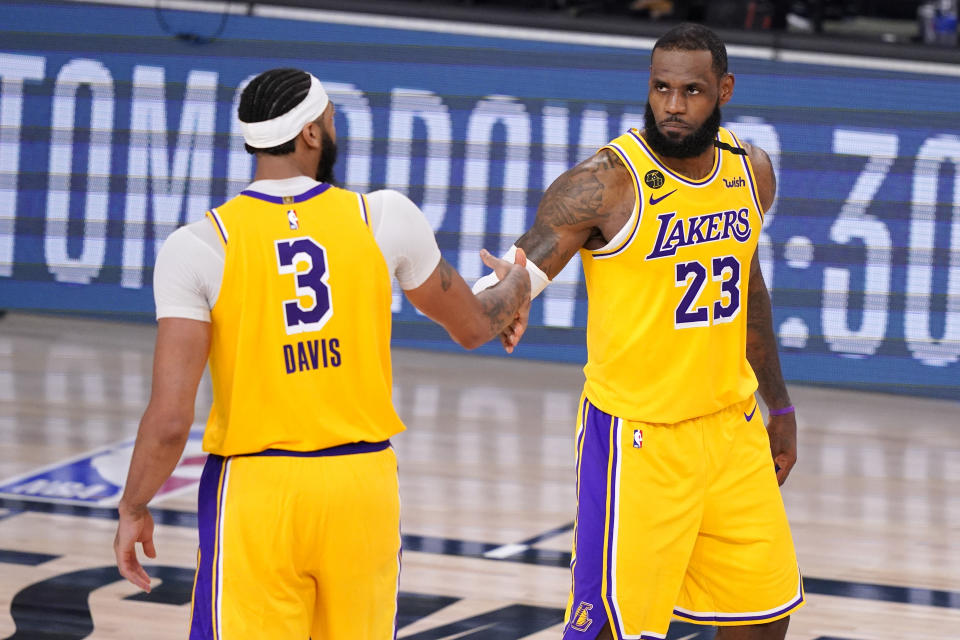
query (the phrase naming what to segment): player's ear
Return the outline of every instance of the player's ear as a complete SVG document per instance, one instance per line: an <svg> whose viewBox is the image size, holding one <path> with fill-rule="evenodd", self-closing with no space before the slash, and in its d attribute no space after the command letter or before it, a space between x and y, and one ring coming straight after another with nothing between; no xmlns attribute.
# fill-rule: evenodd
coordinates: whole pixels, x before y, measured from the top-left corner
<svg viewBox="0 0 960 640"><path fill-rule="evenodd" d="M718 98L721 106L727 103L732 98L735 82L734 74L727 73L720 77L720 89Z"/></svg>
<svg viewBox="0 0 960 640"><path fill-rule="evenodd" d="M322 145L322 131L321 124L316 120L305 125L301 132L301 137L309 149L319 149Z"/></svg>

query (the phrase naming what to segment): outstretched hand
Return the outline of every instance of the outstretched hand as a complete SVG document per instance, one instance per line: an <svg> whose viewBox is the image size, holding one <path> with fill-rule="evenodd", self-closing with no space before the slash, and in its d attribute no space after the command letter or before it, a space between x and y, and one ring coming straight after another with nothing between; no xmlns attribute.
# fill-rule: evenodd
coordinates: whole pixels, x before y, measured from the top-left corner
<svg viewBox="0 0 960 640"><path fill-rule="evenodd" d="M499 337L506 352L511 353L518 344L527 326L529 316L530 300L528 296L517 312L513 320L502 332ZM513 263L494 256L484 249L480 251L481 258L485 265L493 270L500 281L504 280L512 270L519 269L524 277L529 277L526 272L526 255L522 249L517 248Z"/></svg>

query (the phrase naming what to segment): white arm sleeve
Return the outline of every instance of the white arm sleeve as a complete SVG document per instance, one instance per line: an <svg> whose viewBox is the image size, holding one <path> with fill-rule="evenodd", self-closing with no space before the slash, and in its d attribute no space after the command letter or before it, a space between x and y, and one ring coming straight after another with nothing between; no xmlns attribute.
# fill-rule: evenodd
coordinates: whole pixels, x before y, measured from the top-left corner
<svg viewBox="0 0 960 640"><path fill-rule="evenodd" d="M157 320L164 317L177 317L210 322L211 310L218 296L223 274L224 252L209 221L204 219L173 231L166 240L158 253L154 273L154 293Z"/></svg>
<svg viewBox="0 0 960 640"><path fill-rule="evenodd" d="M379 190L366 195L370 211L370 220L375 239L385 259L391 275L396 277L402 289L407 290L416 288L423 284L440 263L441 255L433 231L423 212L409 199L401 193L391 190Z"/></svg>
<svg viewBox="0 0 960 640"><path fill-rule="evenodd" d="M551 281L547 276L533 261L528 259L526 262L526 269L530 278L531 284L531 301L544 290ZM472 288L473 293L476 294L497 284L500 281L495 272L490 273L478 279L474 284ZM514 244L502 257L503 260L514 263L517 248Z"/></svg>

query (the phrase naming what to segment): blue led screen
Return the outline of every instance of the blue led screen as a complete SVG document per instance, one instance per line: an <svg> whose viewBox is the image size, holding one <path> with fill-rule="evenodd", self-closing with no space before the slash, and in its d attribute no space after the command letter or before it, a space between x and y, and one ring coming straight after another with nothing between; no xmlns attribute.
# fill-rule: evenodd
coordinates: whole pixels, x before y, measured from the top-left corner
<svg viewBox="0 0 960 640"><path fill-rule="evenodd" d="M153 10L132 7L7 3L0 35L0 308L151 316L151 266L160 243L171 231L241 190L252 174L252 158L244 152L234 116L239 89L256 73L278 65L305 68L322 79L336 104L340 148L337 176L345 187L365 191L387 187L401 190L421 206L435 229L443 254L469 281L481 274L480 247L503 252L532 222L541 193L558 174L631 126L642 126L649 48L599 45L231 15L222 36L209 44L194 44L165 34ZM813 64L732 55L737 89L723 113L726 126L769 151L780 185L761 237L761 259L775 307L775 327L788 380L960 398L960 68L925 72ZM533 305L530 328L519 356L582 363L587 305L580 262L576 258ZM396 293L394 303L395 345L448 349L456 346ZM176 29L204 33L216 29L220 15L165 10L162 17Z"/></svg>

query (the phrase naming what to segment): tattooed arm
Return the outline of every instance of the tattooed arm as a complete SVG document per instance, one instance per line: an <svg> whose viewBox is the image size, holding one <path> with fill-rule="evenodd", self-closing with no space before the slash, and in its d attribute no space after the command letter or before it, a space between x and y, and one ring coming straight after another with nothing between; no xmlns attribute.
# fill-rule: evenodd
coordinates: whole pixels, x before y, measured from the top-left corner
<svg viewBox="0 0 960 640"><path fill-rule="evenodd" d="M525 255L518 251L515 265L494 257L483 250L481 256L485 264L496 272L501 281L497 285L475 295L456 270L442 258L432 274L419 287L405 291L406 296L416 308L445 328L452 338L465 349L473 349L504 333L508 336L503 345L511 352L525 329L529 310L530 294L530 281L525 268Z"/></svg>
<svg viewBox="0 0 960 640"><path fill-rule="evenodd" d="M792 405L782 374L773 327L771 301L761 270L758 256L755 251L751 265L747 304L747 335L746 356L758 380L758 390L767 408L773 410L782 409ZM795 413L791 412L783 415L770 416L767 426L773 459L779 468L777 472L778 482L782 485L796 462L797 454ZM776 191L776 179L768 156L761 148L745 144L755 175L761 203L765 211L773 205Z"/></svg>
<svg viewBox="0 0 960 640"><path fill-rule="evenodd" d="M758 390L765 404L770 410L782 409L792 404L782 375L772 321L772 306L759 264L756 252L752 260L747 305L747 337L746 356L758 380ZM778 482L783 484L796 462L797 454L795 412L782 415L770 416L767 425L773 459L779 468L777 472Z"/></svg>
<svg viewBox="0 0 960 640"><path fill-rule="evenodd" d="M516 242L516 246L524 250L529 258L544 271L549 278L554 278L581 247L598 248L604 245L626 222L635 205L635 195L628 171L612 151L604 149L561 175L547 190L541 200L533 226Z"/></svg>

